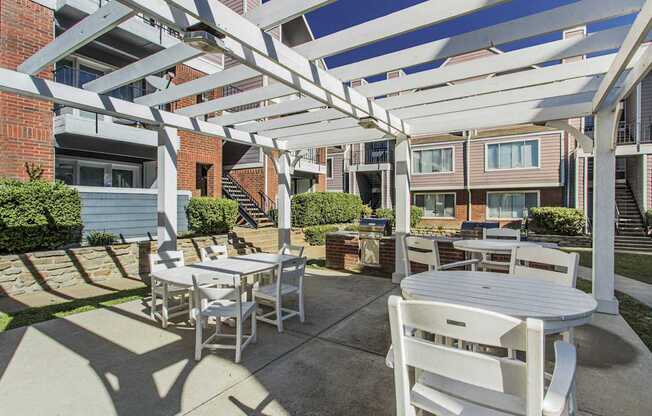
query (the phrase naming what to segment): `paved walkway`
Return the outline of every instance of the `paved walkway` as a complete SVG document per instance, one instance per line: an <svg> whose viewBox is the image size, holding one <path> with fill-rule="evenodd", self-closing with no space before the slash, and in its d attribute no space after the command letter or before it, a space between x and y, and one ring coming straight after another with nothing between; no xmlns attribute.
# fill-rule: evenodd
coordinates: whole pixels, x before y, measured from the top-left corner
<svg viewBox="0 0 652 416"><path fill-rule="evenodd" d="M616 274L615 277L615 289L632 297L652 308L652 285ZM578 276L585 280L592 280L592 269L584 266L580 266Z"/></svg>
<svg viewBox="0 0 652 416"><path fill-rule="evenodd" d="M287 330L281 334L269 325L260 325L259 341L245 350L242 364L233 364L233 351L207 352L199 363L193 360L194 331L181 323L164 330L149 319L146 307L140 302L131 302L108 309L97 310L0 333L0 413L14 415L172 415L176 414L222 416L267 415L394 415L393 372L385 367L384 356L390 343L386 301L397 289L386 279L311 269L306 280L307 323L301 324L295 319L287 321ZM579 344L578 397L583 416L649 416L652 412L652 397L649 393L649 381L652 376L652 355L620 317L597 315L593 323L577 330L576 335Z"/></svg>

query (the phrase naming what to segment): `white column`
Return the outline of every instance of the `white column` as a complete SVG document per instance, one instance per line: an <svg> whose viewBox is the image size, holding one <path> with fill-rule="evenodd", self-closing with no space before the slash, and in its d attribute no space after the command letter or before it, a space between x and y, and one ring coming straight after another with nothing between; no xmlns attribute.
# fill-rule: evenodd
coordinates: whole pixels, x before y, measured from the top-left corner
<svg viewBox="0 0 652 416"><path fill-rule="evenodd" d="M157 177L157 186L158 190L157 207L157 228L158 252L176 250L177 246L177 155L179 148L179 139L176 128L165 127L158 130Z"/></svg>
<svg viewBox="0 0 652 416"><path fill-rule="evenodd" d="M598 303L598 312L618 314L618 302L614 295L614 268L615 206L615 153L616 115L614 111L604 111L595 114L595 130L593 184L593 257L592 269L593 295Z"/></svg>
<svg viewBox="0 0 652 416"><path fill-rule="evenodd" d="M397 138L395 146L395 219L395 271L392 276L393 283L399 283L406 275L407 266L405 262L405 258L404 237L410 232L410 151L409 140L404 138Z"/></svg>
<svg viewBox="0 0 652 416"><path fill-rule="evenodd" d="M285 244L291 244L291 166L288 153L281 153L277 159L278 186L277 197L278 223L278 240L279 250Z"/></svg>

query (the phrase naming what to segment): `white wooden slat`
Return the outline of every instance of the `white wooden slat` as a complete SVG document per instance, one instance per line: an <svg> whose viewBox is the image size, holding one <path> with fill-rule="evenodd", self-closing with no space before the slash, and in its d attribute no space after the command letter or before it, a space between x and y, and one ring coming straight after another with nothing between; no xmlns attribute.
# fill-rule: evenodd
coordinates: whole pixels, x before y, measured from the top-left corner
<svg viewBox="0 0 652 416"><path fill-rule="evenodd" d="M617 95L606 103L607 106L615 104L624 99L632 93L638 84L645 78L652 68L652 48L648 46L640 57L635 57L630 60L630 66L634 68L628 73L627 73L623 81L623 85L618 90Z"/></svg>
<svg viewBox="0 0 652 416"><path fill-rule="evenodd" d="M151 106L163 104L179 100L183 98L195 95L221 87L232 84L252 78L260 74L258 72L243 65L226 69L222 71L211 74L177 85L171 85L168 89L160 91L137 98L134 101L138 103Z"/></svg>
<svg viewBox="0 0 652 416"><path fill-rule="evenodd" d="M639 46L644 40L652 26L652 1L647 0L637 16L621 46L611 66L597 92L593 101L593 106L594 112L598 112L601 106L627 66L631 59L637 51Z"/></svg>
<svg viewBox="0 0 652 416"><path fill-rule="evenodd" d="M618 46L627 32L627 27L619 27L593 33L583 38L569 38L520 49L467 62L462 65L445 66L429 70L418 72L401 77L368 84L357 87L356 90L368 97L373 97L391 93L427 87L470 78L515 70L529 67L536 64L605 50Z"/></svg>
<svg viewBox="0 0 652 416"><path fill-rule="evenodd" d="M297 50L309 59L318 59L340 53L378 41L446 21L450 19L468 14L504 2L504 0L461 0L451 1L429 0L415 5L334 33L320 38L298 47Z"/></svg>
<svg viewBox="0 0 652 416"><path fill-rule="evenodd" d="M348 109L348 104L378 120L379 128L393 135L403 133L405 128L404 123L389 114L375 103L370 101L315 64L261 30L223 4L206 0L167 0L171 5L200 20L210 27L226 35L224 42L228 54L269 75L280 81L297 88L301 92L313 97L356 118L363 117ZM290 79L281 74L280 67L286 68L290 73ZM251 55L253 50L265 58L269 57L268 61ZM315 93L314 88L321 90L319 95ZM344 101L347 105L343 105L339 100ZM321 97L327 95L326 99Z"/></svg>
<svg viewBox="0 0 652 416"><path fill-rule="evenodd" d="M245 14L245 17L262 29L267 29L290 21L297 17L334 2L336 0L273 0L262 4Z"/></svg>
<svg viewBox="0 0 652 416"><path fill-rule="evenodd" d="M342 118L347 117L338 110L328 108L330 109L316 110L284 117L267 120L262 122L243 124L238 126L239 129L250 132L269 131L290 127L299 126L306 124L314 123L327 120Z"/></svg>
<svg viewBox="0 0 652 416"><path fill-rule="evenodd" d="M317 147L357 143L386 140L392 138L384 132L372 129L357 128L350 128L304 135L300 135L288 137L279 140L290 150L307 149Z"/></svg>
<svg viewBox="0 0 652 416"><path fill-rule="evenodd" d="M321 103L311 98L300 98L302 99L288 101L258 108L231 113L226 113L220 116L209 119L210 122L222 125L230 125L263 118L272 117L304 111L323 106Z"/></svg>
<svg viewBox="0 0 652 416"><path fill-rule="evenodd" d="M638 12L645 0L583 0L484 28L405 49L331 69L332 74L343 80L351 80L387 72L479 50L497 46L518 40L563 30L614 17L626 15Z"/></svg>
<svg viewBox="0 0 652 416"><path fill-rule="evenodd" d="M291 136L336 130L347 128L359 127L358 120L351 118L341 118L339 119L307 124L279 129L271 130L265 130L258 132L267 137L281 139Z"/></svg>
<svg viewBox="0 0 652 416"><path fill-rule="evenodd" d="M283 149L283 144L269 138L224 127L203 121L103 95L21 73L0 68L0 90L32 98L41 99L84 110L119 118L123 118L157 126L163 125L189 131L223 138L227 140L241 143L278 149Z"/></svg>
<svg viewBox="0 0 652 416"><path fill-rule="evenodd" d="M18 71L32 75L37 73L49 65L54 63L65 57L111 30L123 22L135 15L135 13L132 9L117 2L110 2L89 15L67 30L27 59L23 63L18 66Z"/></svg>
<svg viewBox="0 0 652 416"><path fill-rule="evenodd" d="M237 94L222 97L193 105L177 110L176 113L194 117L253 103L257 103L276 98L296 93L295 90L283 84L277 83L271 85L241 92Z"/></svg>
<svg viewBox="0 0 652 416"><path fill-rule="evenodd" d="M203 52L197 49L183 43L178 43L169 48L165 49L96 79L83 85L83 88L93 92L104 93L115 89L145 77L162 71L173 65L187 61L198 56L203 55Z"/></svg>

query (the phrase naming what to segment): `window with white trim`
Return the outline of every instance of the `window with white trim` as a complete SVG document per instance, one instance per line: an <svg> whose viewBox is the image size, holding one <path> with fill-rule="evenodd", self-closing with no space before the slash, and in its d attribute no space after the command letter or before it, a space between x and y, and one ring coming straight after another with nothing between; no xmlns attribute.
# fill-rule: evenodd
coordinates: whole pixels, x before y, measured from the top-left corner
<svg viewBox="0 0 652 416"><path fill-rule="evenodd" d="M419 193L414 195L414 205L423 209L424 211L424 217L443 218L455 218L455 193Z"/></svg>
<svg viewBox="0 0 652 416"><path fill-rule="evenodd" d="M141 187L142 167L137 164L89 159L70 157L61 158L57 157L55 165L55 178L64 182L69 185L91 186L98 187L106 187L137 188Z"/></svg>
<svg viewBox="0 0 652 416"><path fill-rule="evenodd" d="M539 206L539 197L538 192L489 192L487 195L487 214L490 219L521 219L528 215L529 209Z"/></svg>
<svg viewBox="0 0 652 416"><path fill-rule="evenodd" d="M453 147L447 148L428 149L420 150L413 150L413 158L412 169L413 173L420 174L434 173L453 172Z"/></svg>
<svg viewBox="0 0 652 416"><path fill-rule="evenodd" d="M528 140L488 144L486 147L486 165L488 170L512 169L535 168L539 167L539 140Z"/></svg>

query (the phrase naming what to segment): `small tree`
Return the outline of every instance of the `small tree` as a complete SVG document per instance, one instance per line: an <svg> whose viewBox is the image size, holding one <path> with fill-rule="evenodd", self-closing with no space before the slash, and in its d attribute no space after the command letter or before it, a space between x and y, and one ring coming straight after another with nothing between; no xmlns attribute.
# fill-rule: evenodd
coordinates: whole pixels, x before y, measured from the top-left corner
<svg viewBox="0 0 652 416"><path fill-rule="evenodd" d="M44 173L44 169L41 165L37 165L33 163L25 162L24 166L29 179L29 181L34 181L41 180Z"/></svg>

